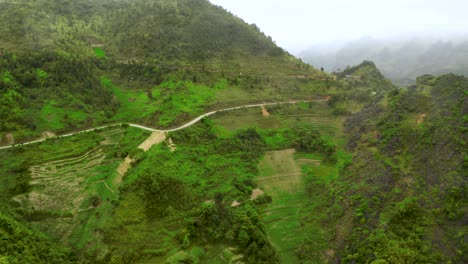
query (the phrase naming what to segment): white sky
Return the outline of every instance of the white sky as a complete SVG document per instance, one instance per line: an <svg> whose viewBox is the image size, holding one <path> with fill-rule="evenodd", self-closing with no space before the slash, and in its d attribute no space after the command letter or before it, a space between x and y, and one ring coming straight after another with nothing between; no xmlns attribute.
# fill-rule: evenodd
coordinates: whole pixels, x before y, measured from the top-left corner
<svg viewBox="0 0 468 264"><path fill-rule="evenodd" d="M278 45L294 53L308 46L335 41L351 41L365 36L380 38L399 36L423 35L444 36L452 34L468 34L468 0L209 0L214 4L219 5L251 24L255 22L265 34L270 36L276 41Z"/></svg>

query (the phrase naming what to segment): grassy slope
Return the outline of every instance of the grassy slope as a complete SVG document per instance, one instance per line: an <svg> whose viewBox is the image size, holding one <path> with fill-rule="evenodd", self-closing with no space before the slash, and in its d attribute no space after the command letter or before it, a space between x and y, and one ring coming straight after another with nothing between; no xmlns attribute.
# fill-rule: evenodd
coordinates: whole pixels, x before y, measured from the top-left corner
<svg viewBox="0 0 468 264"><path fill-rule="evenodd" d="M274 263L274 256L262 255L271 253L261 228L255 224L255 210L252 204L248 202L248 196L252 186L249 186L255 170L253 164L259 158L246 145L249 139L236 136L224 139L218 138L211 132L209 123L206 121L184 130L170 135L177 148L173 153L164 143L150 149L147 156L132 169L125 179L125 186L122 199L109 222L106 232L107 240L116 250L116 255L122 259L129 258L142 263L167 261L203 259L207 261L214 261L219 258L219 254L237 254L248 255L251 262L269 259ZM229 206L235 199L246 205L236 208ZM248 249L254 243L258 250Z"/></svg>

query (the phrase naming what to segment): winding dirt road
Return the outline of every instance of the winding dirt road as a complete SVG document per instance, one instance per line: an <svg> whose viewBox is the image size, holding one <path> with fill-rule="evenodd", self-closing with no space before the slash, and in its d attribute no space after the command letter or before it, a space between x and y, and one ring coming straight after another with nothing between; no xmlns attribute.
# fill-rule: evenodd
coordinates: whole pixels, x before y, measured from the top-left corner
<svg viewBox="0 0 468 264"><path fill-rule="evenodd" d="M172 132L184 129L193 125L200 121L202 119L209 116L213 115L217 113L230 111L247 108L262 107L271 105L292 104L301 103L320 102L324 102L328 101L330 97L326 97L325 99L295 101L291 101L270 103L251 104L240 106L222 109L209 112L201 115L189 122L176 128L163 130L159 129L156 129L136 124L127 124L132 127L138 128L152 132ZM91 132L97 130L115 126L123 125L125 123L118 123L116 124L111 124L98 127L75 132L62 135L59 135L53 138L63 138L72 136L77 134ZM16 144L0 147L0 150L12 148L12 147L16 146L33 144L42 142L46 140L46 138L42 138L37 140Z"/></svg>

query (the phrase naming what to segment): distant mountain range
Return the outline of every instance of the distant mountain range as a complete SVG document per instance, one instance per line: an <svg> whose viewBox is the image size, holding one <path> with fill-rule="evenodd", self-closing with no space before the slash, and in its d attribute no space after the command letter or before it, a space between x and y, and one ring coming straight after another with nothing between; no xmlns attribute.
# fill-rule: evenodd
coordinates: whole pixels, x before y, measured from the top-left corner
<svg viewBox="0 0 468 264"><path fill-rule="evenodd" d="M371 38L364 38L335 47L319 46L311 47L298 55L306 62L318 68L322 67L329 72L344 70L346 67L358 64L364 60L369 60L373 61L385 76L397 84L402 86L414 83L417 76L424 74L439 74L452 73L465 75L468 74L468 39L460 39L452 41L418 38L403 40L379 40Z"/></svg>

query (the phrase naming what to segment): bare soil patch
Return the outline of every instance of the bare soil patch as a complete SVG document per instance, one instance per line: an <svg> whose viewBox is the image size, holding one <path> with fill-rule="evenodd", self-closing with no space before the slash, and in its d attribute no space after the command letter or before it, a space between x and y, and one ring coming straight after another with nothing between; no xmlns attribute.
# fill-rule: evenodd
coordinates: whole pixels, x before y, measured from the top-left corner
<svg viewBox="0 0 468 264"><path fill-rule="evenodd" d="M143 142L137 147L145 151L147 151L154 145L158 144L162 142L166 139L166 133L164 132L153 132L150 137Z"/></svg>
<svg viewBox="0 0 468 264"><path fill-rule="evenodd" d="M169 138L168 141L168 146L171 152L174 152L176 150L176 146L174 142L173 142L171 138Z"/></svg>
<svg viewBox="0 0 468 264"><path fill-rule="evenodd" d="M8 133L7 135L6 133L5 140L6 138L6 143L7 145L11 145L15 143L14 137L12 133Z"/></svg>
<svg viewBox="0 0 468 264"><path fill-rule="evenodd" d="M117 169L118 176L114 179L115 186L119 186L122 181L123 177L126 173L131 167L131 163L134 161L129 157L131 156L127 156L122 162Z"/></svg>
<svg viewBox="0 0 468 264"><path fill-rule="evenodd" d="M425 113L421 114L420 114L418 118L417 123L418 125L423 123L425 119L427 116L427 114L423 114Z"/></svg>
<svg viewBox="0 0 468 264"><path fill-rule="evenodd" d="M270 115L270 113L269 113L264 105L261 106L262 114L264 117L269 117Z"/></svg>
<svg viewBox="0 0 468 264"><path fill-rule="evenodd" d="M44 131L42 134L42 138L47 139L47 138L51 138L56 136L56 134L50 131Z"/></svg>

